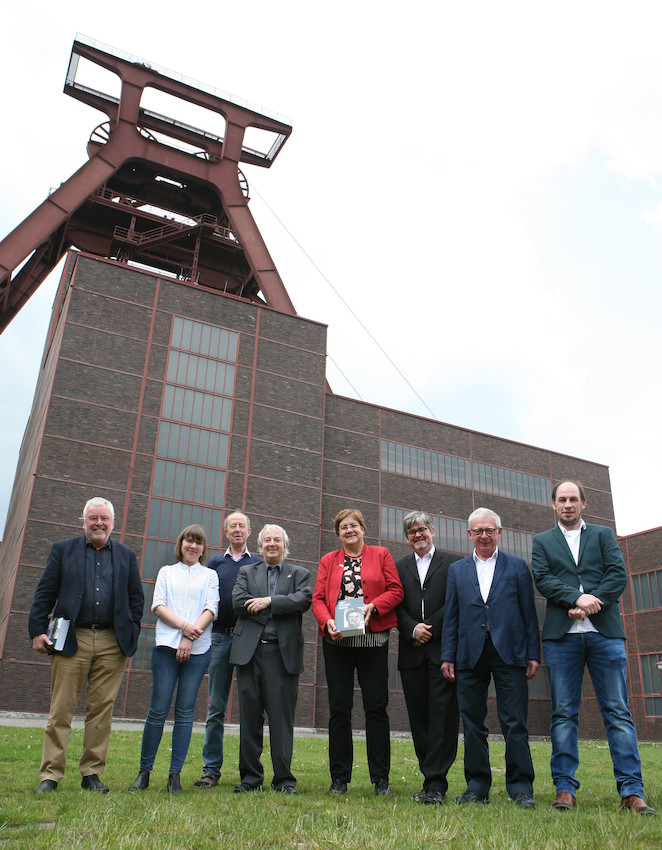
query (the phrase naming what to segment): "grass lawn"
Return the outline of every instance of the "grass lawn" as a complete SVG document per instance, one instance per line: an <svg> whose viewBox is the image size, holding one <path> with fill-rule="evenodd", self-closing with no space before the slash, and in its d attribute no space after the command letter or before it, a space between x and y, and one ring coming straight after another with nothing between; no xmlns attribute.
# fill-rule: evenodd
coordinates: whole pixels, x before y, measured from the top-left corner
<svg viewBox="0 0 662 850"><path fill-rule="evenodd" d="M237 780L238 737L226 736L226 766L220 784L214 789L195 789L192 782L200 776L202 736L195 733L182 777L185 793L171 796L165 791L169 760L169 732L164 737L148 791L139 794L127 791L139 770L140 732L113 731L104 781L112 790L106 795L81 791L77 767L83 732L72 731L67 774L57 792L36 797L43 731L0 726L0 848L154 848L184 848L192 850L207 848L270 848L371 850L375 848L536 848L662 848L662 811L657 818L619 812L608 749L603 742L582 743L578 810L558 813L549 807L555 795L549 774L550 744L531 745L537 776L535 787L536 811L518 809L504 791L503 744L491 744L493 784L490 806L423 806L409 799L422 786L411 741L393 740L391 781L394 797L376 799L367 772L364 741L356 741L354 779L345 798L328 795L327 741L321 738L296 738L293 769L299 780L299 796L288 797L270 792L236 795L231 792ZM655 808L662 808L662 744L641 744L648 800ZM460 755L450 774L449 802L465 789Z"/></svg>

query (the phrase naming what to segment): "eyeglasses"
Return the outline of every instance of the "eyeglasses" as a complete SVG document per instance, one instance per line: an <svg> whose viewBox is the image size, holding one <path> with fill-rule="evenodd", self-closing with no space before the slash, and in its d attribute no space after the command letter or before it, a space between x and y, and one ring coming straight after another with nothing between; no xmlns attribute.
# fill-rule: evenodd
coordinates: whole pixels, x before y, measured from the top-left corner
<svg viewBox="0 0 662 850"><path fill-rule="evenodd" d="M354 523L342 525L339 526L339 530L342 531L346 531L355 530L361 528L360 524L358 522L354 522Z"/></svg>
<svg viewBox="0 0 662 850"><path fill-rule="evenodd" d="M409 528L406 533L406 537L414 537L419 534L430 533L430 529L426 526L422 527L414 528Z"/></svg>
<svg viewBox="0 0 662 850"><path fill-rule="evenodd" d="M104 523L108 523L112 521L112 517L103 515L104 516L91 515L87 515L84 519L91 524L95 524L98 522Z"/></svg>
<svg viewBox="0 0 662 850"><path fill-rule="evenodd" d="M470 529L471 534L476 537L480 537L484 535L491 537L496 536L498 529L492 528L486 528L484 529Z"/></svg>

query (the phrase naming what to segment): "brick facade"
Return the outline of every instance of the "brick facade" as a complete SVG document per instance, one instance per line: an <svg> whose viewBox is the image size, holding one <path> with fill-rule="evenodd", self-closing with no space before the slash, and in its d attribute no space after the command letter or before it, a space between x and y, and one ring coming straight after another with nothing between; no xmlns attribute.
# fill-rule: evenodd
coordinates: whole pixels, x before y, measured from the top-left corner
<svg viewBox="0 0 662 850"><path fill-rule="evenodd" d="M478 491L471 481L466 487L382 469L382 440L546 479L580 477L588 488L588 521L615 522L607 467L332 394L325 387L326 326L200 287L83 254L71 254L61 280L32 412L19 462L0 561L0 710L47 712L49 699L49 662L32 652L27 636L28 608L53 541L79 533L81 508L89 496L100 494L112 499L116 510L116 536L135 550L142 565L154 493L155 463L174 317L217 326L238 335L223 503L214 505L218 510L246 509L256 531L267 521L284 525L292 540L291 558L315 572L321 554L339 546L332 529L335 512L350 505L361 507L368 525L367 542L387 545L396 559L411 551L401 537L389 539L383 535L383 508L406 511L417 508L462 522L480 504L499 512L505 528L531 535L552 525L554 518L550 505ZM314 618L308 613L305 619L305 670L301 678L296 724L324 728L328 714L322 654ZM623 602L630 649L634 712L642 737L660 739L662 724L644 716L637 652L655 652L655 615L633 615L629 590ZM118 716L143 718L151 691L147 635L155 622L146 607L141 648L130 664L114 710ZM408 730L407 715L396 669L397 635L394 630L390 646L392 693L389 711L395 730ZM624 545L630 569L653 558L654 541L633 536ZM550 701L543 696L530 700L530 728L533 734L548 734ZM581 730L586 737L603 737L602 725L588 687ZM207 701L202 687L196 711L197 720L204 719ZM233 692L229 718L237 722L237 698ZM154 577L144 572L147 598ZM363 725L359 698L354 723ZM498 728L494 710L490 711L490 728ZM221 540L211 540L212 554Z"/></svg>

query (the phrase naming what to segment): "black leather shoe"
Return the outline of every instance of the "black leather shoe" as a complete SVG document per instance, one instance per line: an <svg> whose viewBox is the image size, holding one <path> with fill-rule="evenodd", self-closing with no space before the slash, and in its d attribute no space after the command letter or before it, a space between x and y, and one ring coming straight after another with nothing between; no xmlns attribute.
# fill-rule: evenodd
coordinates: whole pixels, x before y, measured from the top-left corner
<svg viewBox="0 0 662 850"><path fill-rule="evenodd" d="M525 793L519 793L513 796L513 800L518 806L529 809L535 809L535 804L532 797Z"/></svg>
<svg viewBox="0 0 662 850"><path fill-rule="evenodd" d="M145 769L140 768L138 775L136 779L129 789L131 791L142 791L147 789L149 785L150 771Z"/></svg>
<svg viewBox="0 0 662 850"><path fill-rule="evenodd" d="M444 793L439 790L431 790L426 793L423 799L424 804L430 805L439 804L443 804L445 799Z"/></svg>
<svg viewBox="0 0 662 850"><path fill-rule="evenodd" d="M380 779L375 782L375 794L378 796L391 796L392 792L390 788L389 783L387 779Z"/></svg>
<svg viewBox="0 0 662 850"><path fill-rule="evenodd" d="M180 778L180 774L177 772L170 772L167 785L167 791L170 793L177 793L183 791L181 784Z"/></svg>
<svg viewBox="0 0 662 850"><path fill-rule="evenodd" d="M333 779L328 792L332 794L343 795L347 793L348 787L347 783L340 779Z"/></svg>
<svg viewBox="0 0 662 850"><path fill-rule="evenodd" d="M263 790L261 785L253 785L246 783L242 782L234 786L234 793L254 792Z"/></svg>
<svg viewBox="0 0 662 850"><path fill-rule="evenodd" d="M420 801L420 802L424 801L428 793L425 788L424 788L412 795L411 799L415 801Z"/></svg>
<svg viewBox="0 0 662 850"><path fill-rule="evenodd" d="M40 784L35 791L36 794L41 794L51 792L57 790L58 784L55 780L46 779L42 780Z"/></svg>
<svg viewBox="0 0 662 850"><path fill-rule="evenodd" d="M298 792L294 786L288 785L290 786L285 786L278 788L272 788L273 791L280 793L291 795L298 795Z"/></svg>
<svg viewBox="0 0 662 850"><path fill-rule="evenodd" d="M480 794L474 790L467 790L461 795L455 798L455 802L458 804L477 804L475 803L489 804L489 796Z"/></svg>
<svg viewBox="0 0 662 850"><path fill-rule="evenodd" d="M109 793L109 788L101 782L97 774L91 774L82 777L81 788L88 791L93 791L103 793Z"/></svg>

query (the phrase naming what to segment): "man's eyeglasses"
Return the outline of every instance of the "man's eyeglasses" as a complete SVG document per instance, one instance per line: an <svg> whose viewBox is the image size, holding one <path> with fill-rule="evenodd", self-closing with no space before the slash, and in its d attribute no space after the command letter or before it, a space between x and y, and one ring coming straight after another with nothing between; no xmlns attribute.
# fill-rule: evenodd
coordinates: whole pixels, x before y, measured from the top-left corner
<svg viewBox="0 0 662 850"><path fill-rule="evenodd" d="M495 536L498 530L494 528L487 528L483 529L470 529L471 534L476 537L480 537L484 535L491 537Z"/></svg>
<svg viewBox="0 0 662 850"><path fill-rule="evenodd" d="M414 528L409 528L406 533L406 537L414 537L419 534L424 534L431 530L426 526L422 527Z"/></svg>
<svg viewBox="0 0 662 850"><path fill-rule="evenodd" d="M91 524L94 524L98 522L107 523L111 522L112 518L111 516L107 516L87 515L84 519Z"/></svg>

